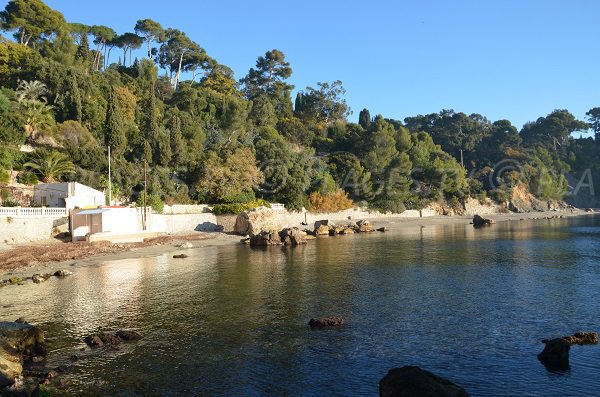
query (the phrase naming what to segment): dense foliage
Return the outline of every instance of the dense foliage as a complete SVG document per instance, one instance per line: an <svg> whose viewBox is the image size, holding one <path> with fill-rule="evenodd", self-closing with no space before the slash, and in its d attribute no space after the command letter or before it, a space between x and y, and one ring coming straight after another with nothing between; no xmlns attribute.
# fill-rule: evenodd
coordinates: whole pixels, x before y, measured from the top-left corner
<svg viewBox="0 0 600 397"><path fill-rule="evenodd" d="M176 28L166 28L152 19L139 19L130 32L118 33L108 26L92 26L66 22L62 14L38 0L11 0L0 14L0 28L15 40L0 37L0 180L8 181L8 171L20 171L19 182L74 180L99 188L107 188L107 146L112 151L113 195L124 201L137 201L143 188L144 162L148 168L148 193L153 202L183 203L200 202L224 204L217 209L226 213L259 199L285 203L288 207L333 210L358 204L396 212L441 200L456 201L469 196L508 200L515 185L525 185L541 199L563 199L568 187L566 172L599 168L597 139L574 139L573 133L591 128L600 136L600 107L588 111L589 123L578 120L566 110L558 110L525 125L520 132L507 120L491 121L479 114L469 115L451 110L394 120L362 110L355 125L346 118L352 113L343 97L345 93L342 81L320 82L299 91L292 101L293 85L288 82L294 71L282 51L275 49L266 52L239 82L231 69L209 56L201 45ZM32 154L19 150L26 143L36 148Z"/></svg>

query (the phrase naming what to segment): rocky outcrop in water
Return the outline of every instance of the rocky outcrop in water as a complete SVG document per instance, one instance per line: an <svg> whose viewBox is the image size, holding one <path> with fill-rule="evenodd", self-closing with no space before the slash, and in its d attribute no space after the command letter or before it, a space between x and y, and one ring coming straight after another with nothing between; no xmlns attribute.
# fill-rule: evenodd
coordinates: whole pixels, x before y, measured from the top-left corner
<svg viewBox="0 0 600 397"><path fill-rule="evenodd" d="M474 227L478 228L490 225L495 223L496 222L490 219L484 218L478 215L475 215L472 222Z"/></svg>
<svg viewBox="0 0 600 397"><path fill-rule="evenodd" d="M405 367L391 369L379 382L379 395L382 397L469 397L467 391L447 379L438 376L430 372L415 366L403 366Z"/></svg>
<svg viewBox="0 0 600 397"><path fill-rule="evenodd" d="M99 332L89 335L84 338L84 342L91 348L97 348L107 346L107 347L120 345L124 341L133 341L141 339L142 335L134 331L128 330L120 330L115 333L105 332Z"/></svg>
<svg viewBox="0 0 600 397"><path fill-rule="evenodd" d="M0 322L0 388L14 385L15 382L19 382L23 373L24 367L33 362L40 362L44 360L47 353L44 341L44 334L42 330L32 325L22 322Z"/></svg>
<svg viewBox="0 0 600 397"><path fill-rule="evenodd" d="M306 238L307 234L297 228L287 228L282 230L279 234L281 242L285 245L298 246L296 245L306 244L307 242Z"/></svg>
<svg viewBox="0 0 600 397"><path fill-rule="evenodd" d="M578 332L573 335L561 337L564 339L571 345L587 345L591 344L596 345L599 341L598 334L594 332Z"/></svg>
<svg viewBox="0 0 600 397"><path fill-rule="evenodd" d="M262 231L261 233L255 234L250 237L250 246L267 246L282 245L281 239L278 232L274 231Z"/></svg>
<svg viewBox="0 0 600 397"><path fill-rule="evenodd" d="M570 343L566 340L562 338L558 338L544 341L545 346L542 352L537 355L538 359L549 371L561 371L569 369L569 357Z"/></svg>
<svg viewBox="0 0 600 397"><path fill-rule="evenodd" d="M334 316L330 317L317 319L313 318L309 320L308 324L312 329L317 328L319 329L327 327L335 327L343 325L344 321L342 317L338 316Z"/></svg>

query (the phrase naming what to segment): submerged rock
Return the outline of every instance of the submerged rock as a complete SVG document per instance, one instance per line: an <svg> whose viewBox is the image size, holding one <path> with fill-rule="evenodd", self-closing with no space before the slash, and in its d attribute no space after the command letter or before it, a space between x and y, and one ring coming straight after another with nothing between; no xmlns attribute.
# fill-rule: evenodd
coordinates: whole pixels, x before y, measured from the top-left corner
<svg viewBox="0 0 600 397"><path fill-rule="evenodd" d="M340 326L344 324L344 321L342 317L338 316L334 316L325 318L318 319L312 318L308 323L308 325L312 328L316 328L333 327Z"/></svg>
<svg viewBox="0 0 600 397"><path fill-rule="evenodd" d="M174 257L172 258L179 259L183 259L188 257L188 255L184 254L177 254L172 256Z"/></svg>
<svg viewBox="0 0 600 397"><path fill-rule="evenodd" d="M117 331L116 336L125 341L132 341L142 339L142 335L136 332L137 331L127 330L121 330Z"/></svg>
<svg viewBox="0 0 600 397"><path fill-rule="evenodd" d="M569 354L570 346L569 342L562 338L557 338L551 340L543 341L545 344L544 350L537 356L539 361L550 371L560 371L569 369Z"/></svg>
<svg viewBox="0 0 600 397"><path fill-rule="evenodd" d="M403 366L405 367L391 369L379 382L379 395L382 397L469 397L467 391L447 379L438 376L430 372L415 366Z"/></svg>
<svg viewBox="0 0 600 397"><path fill-rule="evenodd" d="M89 335L84 338L84 341L88 346L93 348L100 347L107 345L112 346L119 345L122 341L122 339L115 335L105 332L100 332L93 334Z"/></svg>

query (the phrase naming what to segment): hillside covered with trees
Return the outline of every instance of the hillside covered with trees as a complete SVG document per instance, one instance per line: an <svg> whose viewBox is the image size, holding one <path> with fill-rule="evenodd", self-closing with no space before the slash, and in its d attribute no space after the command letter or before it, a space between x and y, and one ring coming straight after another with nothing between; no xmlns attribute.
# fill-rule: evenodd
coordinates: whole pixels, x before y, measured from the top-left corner
<svg viewBox="0 0 600 397"><path fill-rule="evenodd" d="M568 192L567 173L582 175L587 168L595 174L599 166L600 108L590 109L587 121L577 120L568 110L558 109L524 126L520 131L507 120L492 121L481 115L448 110L394 120L366 109L360 110L357 124L347 120L352 113L345 101L342 81L318 82L292 96L295 87L288 82L294 70L281 50L271 49L257 57L256 64L239 82L230 68L213 58L185 32L149 19L141 19L127 32L116 32L109 26L89 26L66 20L59 11L51 9L40 0L10 0L0 15L0 26L5 35L0 40L0 180L7 182L11 171L19 171L17 181L28 184L44 181L72 180L100 189L108 187L107 147L111 146L113 197L135 202L143 189L144 163L148 167L148 190L154 199L170 203L244 203L259 199L285 203L289 208L344 209L354 204L394 212L423 207L432 202L458 203L466 197L489 198L499 202L509 200L514 186L522 185L540 199L563 199ZM574 138L578 132L594 129L597 138ZM34 147L33 153L19 150L25 143Z"/></svg>

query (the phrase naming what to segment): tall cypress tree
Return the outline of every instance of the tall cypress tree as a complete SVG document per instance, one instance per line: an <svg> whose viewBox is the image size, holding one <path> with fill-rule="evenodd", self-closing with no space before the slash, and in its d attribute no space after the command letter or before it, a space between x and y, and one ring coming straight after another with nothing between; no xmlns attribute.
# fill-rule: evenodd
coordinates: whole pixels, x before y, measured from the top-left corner
<svg viewBox="0 0 600 397"><path fill-rule="evenodd" d="M365 108L366 109L361 110L359 114L359 123L365 130L369 130L371 125L371 119L369 110Z"/></svg>
<svg viewBox="0 0 600 397"><path fill-rule="evenodd" d="M173 116L171 129L170 130L170 136L171 158L171 164L175 169L180 165L181 161L181 152L183 148L182 136L181 129L181 122L179 116Z"/></svg>
<svg viewBox="0 0 600 397"><path fill-rule="evenodd" d="M116 156L122 155L125 149L126 144L126 140L123 116L120 108L119 107L117 98L113 88L110 88L108 102L105 125L105 141L106 145L110 146L112 153Z"/></svg>

